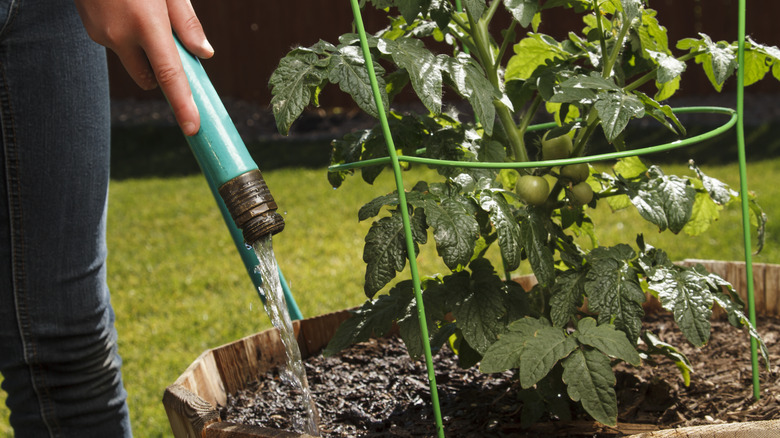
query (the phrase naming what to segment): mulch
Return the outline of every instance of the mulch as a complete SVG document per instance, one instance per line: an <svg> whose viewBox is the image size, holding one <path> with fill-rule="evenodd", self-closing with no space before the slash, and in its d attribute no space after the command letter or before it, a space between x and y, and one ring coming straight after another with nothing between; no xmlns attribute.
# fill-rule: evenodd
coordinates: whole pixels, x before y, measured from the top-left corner
<svg viewBox="0 0 780 438"><path fill-rule="evenodd" d="M636 368L622 364L615 366L619 407L618 428L609 428L582 417L568 423L549 418L527 430L520 426L522 403L516 396L518 385L511 372L489 375L482 374L475 368L464 370L457 367L457 357L446 347L434 357L436 375L445 431L448 437L468 437L621 436L642 431L686 426L775 419L780 418L780 352L777 347L780 319L759 318L758 329L770 351L770 369L762 365L760 376L762 398L756 402L753 397L749 341L745 332L734 328L724 321L714 321L712 339L704 348L696 349L686 342L668 314L649 316L644 324L664 341L676 346L686 354L694 366L690 385L685 387L675 364L666 360ZM321 433L330 437L411 437L436 436L425 364L409 358L401 341L391 337L360 344L331 357L314 356L305 361L309 382L319 410ZM300 398L280 381L278 374L269 374L248 389L229 397L228 405L220 409L223 419L237 423L259 425L275 429L296 430L296 418L300 418Z"/></svg>

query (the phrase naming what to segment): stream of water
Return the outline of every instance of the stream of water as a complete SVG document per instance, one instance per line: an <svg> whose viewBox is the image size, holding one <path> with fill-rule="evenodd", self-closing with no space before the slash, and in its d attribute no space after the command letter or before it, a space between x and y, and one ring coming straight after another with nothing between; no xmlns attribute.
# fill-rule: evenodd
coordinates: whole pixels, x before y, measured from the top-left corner
<svg viewBox="0 0 780 438"><path fill-rule="evenodd" d="M261 292L265 298L265 309L271 320L274 327L279 330L281 340L286 350L287 366L279 372L283 380L288 384L299 390L302 396L305 418L295 420L296 426L300 427L305 433L314 436L320 436L318 424L318 413L309 386L299 347L296 341L278 273L278 268L273 250L272 239L270 235L254 243L253 248L260 263L257 268L263 280Z"/></svg>

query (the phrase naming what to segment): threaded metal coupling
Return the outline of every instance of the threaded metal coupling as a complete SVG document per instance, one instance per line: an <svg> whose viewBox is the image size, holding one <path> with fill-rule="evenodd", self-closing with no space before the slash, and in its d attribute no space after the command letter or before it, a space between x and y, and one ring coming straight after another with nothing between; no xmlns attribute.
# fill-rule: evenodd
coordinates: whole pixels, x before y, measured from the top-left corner
<svg viewBox="0 0 780 438"><path fill-rule="evenodd" d="M246 243L252 245L263 237L281 232L284 228L284 219L276 210L278 208L259 170L255 169L238 176L223 184L218 190L226 205L237 227L241 230Z"/></svg>

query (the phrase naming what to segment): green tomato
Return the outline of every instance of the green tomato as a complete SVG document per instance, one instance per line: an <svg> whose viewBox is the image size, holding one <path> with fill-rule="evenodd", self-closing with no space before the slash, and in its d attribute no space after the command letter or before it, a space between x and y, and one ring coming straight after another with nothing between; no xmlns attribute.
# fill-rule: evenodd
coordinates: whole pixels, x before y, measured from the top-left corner
<svg viewBox="0 0 780 438"><path fill-rule="evenodd" d="M577 164L567 165L562 167L560 171L561 177L574 183L578 183L586 180L590 173L588 164L584 163L579 163Z"/></svg>
<svg viewBox="0 0 780 438"><path fill-rule="evenodd" d="M544 203L548 196L550 189L549 185L546 179L540 176L524 175L518 181L515 188L516 193L518 194L523 201L530 205L540 205Z"/></svg>
<svg viewBox="0 0 780 438"><path fill-rule="evenodd" d="M585 182L580 182L572 187L570 190L571 196L571 201L578 205L584 205L590 203L593 198L594 193L590 185Z"/></svg>
<svg viewBox="0 0 780 438"><path fill-rule="evenodd" d="M550 139L547 139L546 134L542 139L541 143L542 145L542 156L543 160L552 160L569 158L573 148L572 139L568 135L564 135Z"/></svg>

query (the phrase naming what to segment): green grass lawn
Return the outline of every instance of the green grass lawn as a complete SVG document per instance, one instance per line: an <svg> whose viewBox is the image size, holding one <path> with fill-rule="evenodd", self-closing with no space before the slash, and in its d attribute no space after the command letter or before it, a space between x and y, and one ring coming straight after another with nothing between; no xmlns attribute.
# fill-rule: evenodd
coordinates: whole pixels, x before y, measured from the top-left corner
<svg viewBox="0 0 780 438"><path fill-rule="evenodd" d="M161 400L163 391L202 351L256 332L270 326L203 178L199 175L164 178L126 179L112 182L110 194L109 233L109 281L116 313L134 433L139 437L171 436ZM274 238L276 256L305 317L358 305L364 301L362 251L364 234L370 224L357 222L357 208L367 201L394 188L388 171L371 188L354 176L336 191L329 187L323 169L282 169L263 173L286 219L286 230ZM668 250L674 259L691 257L739 260L743 258L739 210L725 211L711 233L696 238L676 237L640 224L633 208L613 215L601 208L591 214L606 221L598 231L601 244L608 245L623 240L633 242L637 232L643 232L648 243ZM780 185L776 176L780 171L780 158L750 163L750 186L758 195L770 219L780 217ZM778 223L769 221L767 247L755 262L780 263ZM419 259L423 275L446 270L436 259L434 245L427 245ZM737 187L738 177L736 165L703 166L704 171ZM0 404L0 437L11 437L4 404ZM685 167L667 166L667 172L689 173ZM416 174L406 177L409 187L417 180ZM434 172L423 170L414 172L428 178Z"/></svg>

